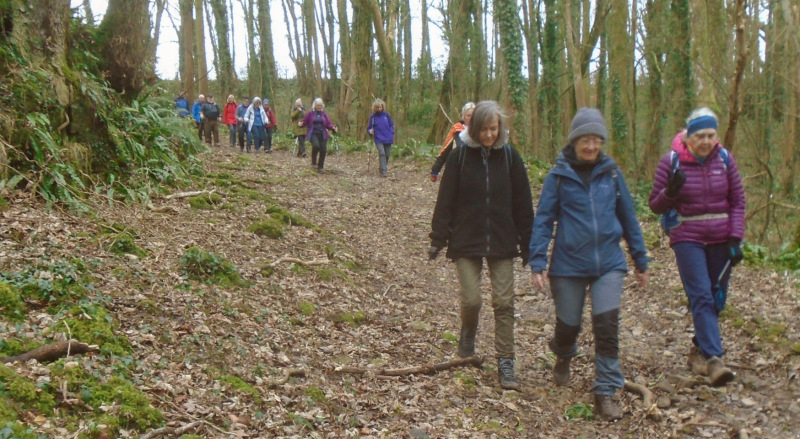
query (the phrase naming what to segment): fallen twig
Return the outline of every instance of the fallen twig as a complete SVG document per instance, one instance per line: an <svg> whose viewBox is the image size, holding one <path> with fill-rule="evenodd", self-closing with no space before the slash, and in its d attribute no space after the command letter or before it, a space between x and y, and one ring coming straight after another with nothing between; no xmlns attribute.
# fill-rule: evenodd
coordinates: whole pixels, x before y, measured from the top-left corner
<svg viewBox="0 0 800 439"><path fill-rule="evenodd" d="M283 376L267 383L267 386L272 387L276 387L284 384L288 382L289 378L293 376L306 376L306 372L305 369L299 368L287 368L283 370Z"/></svg>
<svg viewBox="0 0 800 439"><path fill-rule="evenodd" d="M642 404L646 411L646 416L654 420L659 421L663 419L663 414L658 407L655 401L655 396L647 387L630 381L625 381L624 389L630 392L638 394L642 397Z"/></svg>
<svg viewBox="0 0 800 439"><path fill-rule="evenodd" d="M176 193L165 196L161 198L168 200L184 198L214 193L216 189L209 190L211 191L205 190L185 192Z"/></svg>
<svg viewBox="0 0 800 439"><path fill-rule="evenodd" d="M196 421L180 427L164 427L153 430L144 434L139 437L139 439L150 439L158 437L164 435L176 436L184 434L189 431L193 430L205 423L204 421Z"/></svg>
<svg viewBox="0 0 800 439"><path fill-rule="evenodd" d="M159 213L178 213L179 211L178 209L172 206L161 206L157 207L152 204L153 203L148 203L146 206L147 209L154 212Z"/></svg>
<svg viewBox="0 0 800 439"><path fill-rule="evenodd" d="M391 376L405 376L415 374L432 374L436 372L452 368L471 365L471 366L480 367L484 361L483 357L477 356L463 358L459 358L440 363L396 369L378 368L348 367L337 367L335 371L343 373L361 374L372 373L376 375Z"/></svg>
<svg viewBox="0 0 800 439"><path fill-rule="evenodd" d="M68 340L51 343L34 349L30 351L14 356L0 358L0 363L26 362L31 359L35 359L40 362L53 361L66 356L91 352L99 352L99 347L95 345L90 345L74 340Z"/></svg>
<svg viewBox="0 0 800 439"><path fill-rule="evenodd" d="M303 266L312 266L329 264L331 260L325 259L314 259L309 261L305 261L300 259L286 256L283 256L269 264L269 267L273 268L282 263L292 263Z"/></svg>

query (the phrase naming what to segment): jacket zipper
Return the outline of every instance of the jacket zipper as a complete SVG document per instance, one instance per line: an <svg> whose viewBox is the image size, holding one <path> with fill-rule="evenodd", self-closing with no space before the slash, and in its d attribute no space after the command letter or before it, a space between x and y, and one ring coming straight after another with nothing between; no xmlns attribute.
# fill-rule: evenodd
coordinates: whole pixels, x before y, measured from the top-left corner
<svg viewBox="0 0 800 439"><path fill-rule="evenodd" d="M600 267L599 244L598 239L599 233L599 229L593 194L593 190L592 179L590 179L589 186L589 191L590 205L592 212L592 216L594 231L594 254L596 266L596 272L598 276L600 273Z"/></svg>

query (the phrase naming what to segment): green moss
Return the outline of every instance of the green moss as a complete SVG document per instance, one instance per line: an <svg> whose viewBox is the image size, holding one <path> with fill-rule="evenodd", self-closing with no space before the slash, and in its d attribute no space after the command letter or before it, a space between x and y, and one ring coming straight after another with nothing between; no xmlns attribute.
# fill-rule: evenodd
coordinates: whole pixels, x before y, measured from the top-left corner
<svg viewBox="0 0 800 439"><path fill-rule="evenodd" d="M449 332L445 332L443 335L443 339L453 344L457 343L459 339L459 336Z"/></svg>
<svg viewBox="0 0 800 439"><path fill-rule="evenodd" d="M36 439L39 437L29 428L18 422L11 421L9 422L4 422L0 421L0 437L4 438L25 439Z"/></svg>
<svg viewBox="0 0 800 439"><path fill-rule="evenodd" d="M232 375L224 375L218 378L220 382L229 384L232 388L237 390L243 393L248 394L255 398L260 398L260 392L255 388L249 384L239 377Z"/></svg>
<svg viewBox="0 0 800 439"><path fill-rule="evenodd" d="M131 254L141 258L145 258L149 255L148 251L135 244L136 235L126 232L119 232L109 235L109 240L104 247L109 251L116 254Z"/></svg>
<svg viewBox="0 0 800 439"><path fill-rule="evenodd" d="M292 213L283 208L275 204L267 207L267 213L272 218L284 224L292 226L302 226L317 231L322 231L319 227L309 222L298 215Z"/></svg>
<svg viewBox="0 0 800 439"><path fill-rule="evenodd" d="M114 376L104 383L96 386L84 395L87 403L97 411L103 406L117 405L118 409L114 415L104 414L98 418L98 422L110 426L114 431L123 428L135 428L142 431L149 428L155 428L163 424L163 416L160 411L152 407L146 395L133 386L133 384L121 377Z"/></svg>
<svg viewBox="0 0 800 439"><path fill-rule="evenodd" d="M0 357L13 356L32 350L42 345L42 343L31 339L21 338L6 338L4 339L0 339Z"/></svg>
<svg viewBox="0 0 800 439"><path fill-rule="evenodd" d="M4 365L0 364L0 395L7 402L6 409L0 412L0 423L3 423L15 420L19 412L36 411L45 415L51 415L56 404L53 395L37 388L35 383L29 379L25 377L17 375L12 369Z"/></svg>
<svg viewBox="0 0 800 439"><path fill-rule="evenodd" d="M569 407L565 410L564 415L568 420L583 419L590 421L594 419L593 411L590 405L582 403L578 403Z"/></svg>
<svg viewBox="0 0 800 439"><path fill-rule="evenodd" d="M25 305L18 289L8 283L0 282L0 315L13 322L19 322L25 319Z"/></svg>
<svg viewBox="0 0 800 439"><path fill-rule="evenodd" d="M257 222L250 225L247 230L259 236L264 236L272 238L279 238L283 236L283 231L281 223L271 218L264 221Z"/></svg>
<svg viewBox="0 0 800 439"><path fill-rule="evenodd" d="M116 335L115 332L118 328L118 324L102 306L95 304L76 305L67 312L67 316L50 327L44 334L69 331L73 338L88 344L99 345L102 354L125 355L131 353L131 343L124 335Z"/></svg>
<svg viewBox="0 0 800 439"><path fill-rule="evenodd" d="M206 251L197 247L191 247L181 256L180 261L184 274L191 279L213 284L225 286L247 286L246 282L242 280L238 271L234 265L221 256Z"/></svg>
<svg viewBox="0 0 800 439"><path fill-rule="evenodd" d="M4 197L0 196L0 212L6 211L8 207L8 203L7 201Z"/></svg>
<svg viewBox="0 0 800 439"><path fill-rule="evenodd" d="M318 387L314 386L308 386L304 391L307 396L315 403L324 403L328 401L327 397L325 395L324 391Z"/></svg>
<svg viewBox="0 0 800 439"><path fill-rule="evenodd" d="M455 381L462 387L466 390L470 391L475 389L478 385L477 380L475 377L467 373L459 371L454 372Z"/></svg>
<svg viewBox="0 0 800 439"><path fill-rule="evenodd" d="M193 209L204 210L212 210L216 205L221 204L223 199L221 195L214 193L210 193L188 198L187 197L187 201Z"/></svg>
<svg viewBox="0 0 800 439"><path fill-rule="evenodd" d="M320 279L327 282L331 280L335 277L339 277L352 285L353 282L349 275L341 269L334 267L329 268L320 268L315 271L320 278Z"/></svg>
<svg viewBox="0 0 800 439"><path fill-rule="evenodd" d="M366 321L366 314L362 311L357 311L355 312L344 312L334 316L330 319L335 323L344 323L349 325L352 327L360 326L362 324Z"/></svg>
<svg viewBox="0 0 800 439"><path fill-rule="evenodd" d="M300 309L300 313L304 316L309 316L313 314L316 310L316 307L312 303L303 301L298 304L298 308Z"/></svg>

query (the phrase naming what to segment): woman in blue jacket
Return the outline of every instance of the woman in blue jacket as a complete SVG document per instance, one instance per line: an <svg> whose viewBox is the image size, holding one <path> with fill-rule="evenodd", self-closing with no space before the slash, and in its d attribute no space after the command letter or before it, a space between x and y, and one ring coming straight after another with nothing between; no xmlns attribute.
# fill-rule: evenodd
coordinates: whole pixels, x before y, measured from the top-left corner
<svg viewBox="0 0 800 439"><path fill-rule="evenodd" d="M385 102L378 98L374 102L372 107L373 111L369 119L367 128L368 134L372 135L379 154L379 165L381 176L388 177L388 161L390 157L391 147L394 140L394 125L391 117L385 110Z"/></svg>
<svg viewBox="0 0 800 439"><path fill-rule="evenodd" d="M595 339L595 412L602 419L613 420L621 418L621 410L612 398L625 381L620 367L618 335L619 311L624 279L627 272L626 259L619 242L625 238L636 267L636 274L640 287L645 287L649 277L647 270L649 260L630 194L620 171L613 159L601 151L608 133L602 116L597 109L581 108L573 119L567 145L544 180L531 236L529 264L532 270L532 281L536 287L543 290L547 276L556 310L555 334L548 344L557 357L553 372L557 385L567 385L570 377L569 363L577 352L576 343L581 327L581 318L588 288L592 300L592 322ZM547 254L556 221L557 227L548 273Z"/></svg>

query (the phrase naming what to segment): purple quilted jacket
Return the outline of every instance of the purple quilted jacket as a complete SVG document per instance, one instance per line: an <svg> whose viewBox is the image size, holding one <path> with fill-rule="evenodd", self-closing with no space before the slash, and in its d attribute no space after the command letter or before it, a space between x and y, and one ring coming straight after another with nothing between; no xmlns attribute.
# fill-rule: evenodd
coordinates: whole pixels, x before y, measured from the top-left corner
<svg viewBox="0 0 800 439"><path fill-rule="evenodd" d="M727 167L720 153L722 146L718 143L702 164L691 154L682 138L684 133L680 132L673 140L671 149L679 155L679 166L687 176L686 182L676 198L668 198L665 193L669 176L672 171L671 152L662 157L657 168L654 185L649 200L650 209L657 214L661 214L675 207L682 218L689 218L670 232L670 245L688 241L709 244L725 242L730 238L743 239L745 224L745 196L736 162L729 151ZM727 218L718 216L711 218L697 219L698 216L728 213Z"/></svg>

